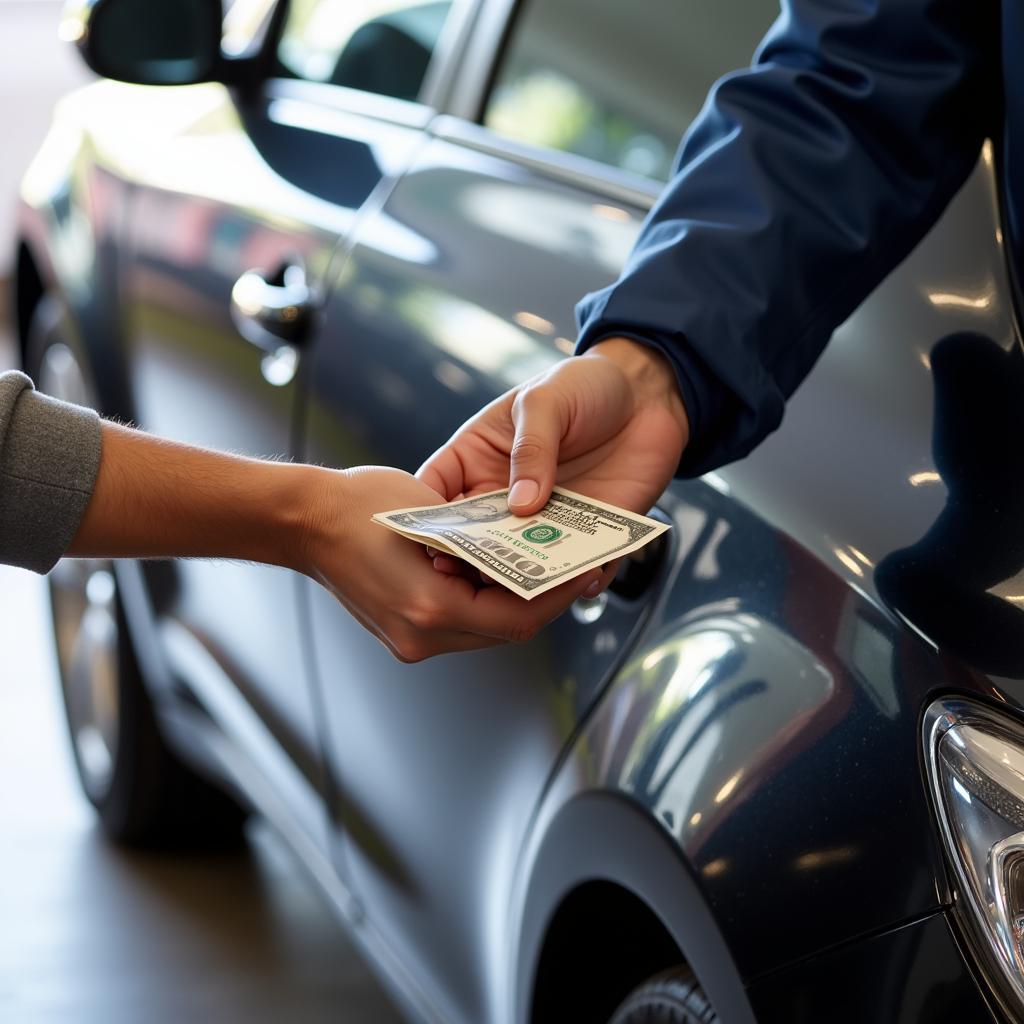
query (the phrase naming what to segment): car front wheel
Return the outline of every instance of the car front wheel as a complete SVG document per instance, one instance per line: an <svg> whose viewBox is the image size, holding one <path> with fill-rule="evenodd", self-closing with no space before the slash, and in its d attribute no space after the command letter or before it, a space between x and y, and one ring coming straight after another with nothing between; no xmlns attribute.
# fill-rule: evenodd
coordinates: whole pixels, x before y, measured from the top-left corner
<svg viewBox="0 0 1024 1024"><path fill-rule="evenodd" d="M654 975L632 991L614 1013L609 1024L717 1024L718 1017L692 972L684 967L676 967Z"/></svg>

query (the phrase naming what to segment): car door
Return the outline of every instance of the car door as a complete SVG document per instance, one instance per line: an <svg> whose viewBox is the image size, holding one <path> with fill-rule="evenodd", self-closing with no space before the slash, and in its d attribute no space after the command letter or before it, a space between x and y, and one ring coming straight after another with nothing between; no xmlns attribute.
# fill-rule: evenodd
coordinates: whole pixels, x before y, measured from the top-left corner
<svg viewBox="0 0 1024 1024"><path fill-rule="evenodd" d="M433 121L429 139L380 211L362 223L325 315L334 329L315 343L305 453L331 465L376 461L414 470L457 426L492 398L572 351L575 300L615 277L671 161L672 151L716 74L747 61L775 9L766 1L709 6L658 0L639 18L626 6L591 0L528 0L507 30L508 3L485 4L448 102L452 114ZM559 756L655 601L669 562L650 550L607 600L579 604L529 644L403 666L313 587L308 587L315 657L328 737L336 858L345 865L371 935L386 944L407 968L425 1013L447 1022L505 1020L502 982L511 959L507 915L514 866L538 798ZM693 536L676 536L670 543L692 545L701 524L694 524ZM492 58L506 39L496 70Z"/></svg>
<svg viewBox="0 0 1024 1024"><path fill-rule="evenodd" d="M450 3L438 3L410 28L379 16L398 4L294 0L285 17L273 73L251 96L236 94L217 84L162 90L124 89L122 136L142 140L130 158L135 186L131 215L131 250L122 281L131 389L139 424L162 436L258 456L290 455L299 394L297 379L314 336L328 271L357 220L380 198L420 144L428 113L415 99ZM271 784L284 810L324 844L323 786L316 706L306 669L306 634L297 612L297 578L286 570L249 564L181 561L153 593L170 668L191 687ZM388 95L373 95L365 89L387 90L389 82L372 74L378 63L399 65L402 75Z"/></svg>

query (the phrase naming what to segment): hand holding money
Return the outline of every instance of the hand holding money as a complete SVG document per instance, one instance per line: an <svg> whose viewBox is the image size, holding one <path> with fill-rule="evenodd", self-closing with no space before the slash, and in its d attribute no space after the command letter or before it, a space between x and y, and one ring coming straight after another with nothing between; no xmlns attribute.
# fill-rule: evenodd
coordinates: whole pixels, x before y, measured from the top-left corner
<svg viewBox="0 0 1024 1024"><path fill-rule="evenodd" d="M532 600L587 572L634 552L668 529L668 525L556 486L547 504L532 516L518 517L509 512L507 488L444 504L402 509L374 515L372 520L412 540L432 546L462 560L524 599Z"/></svg>
<svg viewBox="0 0 1024 1024"><path fill-rule="evenodd" d="M525 642L591 587L607 583L607 576L595 567L527 602L500 587L481 587L464 578L437 572L421 547L375 524L370 516L382 509L413 506L423 514L444 501L433 489L400 470L368 466L340 472L307 466L303 475L315 492L301 504L308 509L299 552L293 565L329 589L359 622L379 638L398 659L412 663L443 653L481 649L507 642Z"/></svg>
<svg viewBox="0 0 1024 1024"><path fill-rule="evenodd" d="M546 503L554 483L634 512L646 512L658 499L676 471L689 438L689 422L671 365L653 349L624 338L610 338L597 343L585 354L569 358L502 395L465 423L418 471L417 476L448 500L510 486L510 507L521 515L533 515Z"/></svg>

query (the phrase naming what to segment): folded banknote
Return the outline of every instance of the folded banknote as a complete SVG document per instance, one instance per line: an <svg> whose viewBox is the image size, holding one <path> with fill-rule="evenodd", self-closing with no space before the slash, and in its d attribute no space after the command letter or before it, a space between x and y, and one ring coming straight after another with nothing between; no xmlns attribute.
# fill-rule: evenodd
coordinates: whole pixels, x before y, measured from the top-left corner
<svg viewBox="0 0 1024 1024"><path fill-rule="evenodd" d="M529 600L595 567L638 550L670 527L662 522L556 487L547 505L530 517L513 516L508 507L508 488L440 505L405 509L373 515L374 521L412 540L435 547L469 563L491 579Z"/></svg>

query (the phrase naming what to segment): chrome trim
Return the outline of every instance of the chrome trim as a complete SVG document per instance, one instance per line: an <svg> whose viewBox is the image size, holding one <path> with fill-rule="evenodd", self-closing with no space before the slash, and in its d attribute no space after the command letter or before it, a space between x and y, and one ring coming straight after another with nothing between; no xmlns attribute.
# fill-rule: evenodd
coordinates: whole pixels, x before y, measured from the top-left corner
<svg viewBox="0 0 1024 1024"><path fill-rule="evenodd" d="M399 125L420 129L426 128L435 112L426 105L322 82L313 82L301 79L272 78L267 81L264 92L265 97L272 99L283 99L308 103Z"/></svg>
<svg viewBox="0 0 1024 1024"><path fill-rule="evenodd" d="M471 35L453 79L444 112L474 122L479 118L495 65L498 59L517 0L481 0Z"/></svg>
<svg viewBox="0 0 1024 1024"><path fill-rule="evenodd" d="M1018 1019L1020 1005L1024 1000L1024 984L995 965L1003 960L1003 951L995 948L980 919L989 917L989 908L979 906L969 878L957 852L959 845L947 812L938 757L939 744L945 734L958 727L975 726L1001 735L1018 746L1024 746L1024 728L1008 716L982 704L964 698L943 698L933 702L925 711L922 722L922 741L925 747L926 771L928 787L943 843L945 859L952 873L953 891L944 893L940 885L938 896L943 903L950 904L966 946L986 982L985 990L1011 1020ZM1023 833L1009 837L992 849L997 853L1013 852L1000 848L1024 837ZM999 869L999 864L989 864L989 880Z"/></svg>
<svg viewBox="0 0 1024 1024"><path fill-rule="evenodd" d="M431 134L489 155L494 155L571 185L600 193L645 210L650 208L664 187L662 183L623 171L578 155L519 142L499 135L479 123L495 69L500 58L506 37L519 0L481 0L472 30L445 102L438 105L440 115L431 126Z"/></svg>
<svg viewBox="0 0 1024 1024"><path fill-rule="evenodd" d="M48 580L63 695L69 727L83 786L92 801L102 802L109 794L114 775L121 732L120 712L121 668L119 653L122 639L117 616L116 585L110 561L62 558L54 568Z"/></svg>
<svg viewBox="0 0 1024 1024"><path fill-rule="evenodd" d="M453 4L434 50L420 90L420 102L434 110L443 110L449 101L466 50L471 40L479 12L485 0L454 0Z"/></svg>
<svg viewBox="0 0 1024 1024"><path fill-rule="evenodd" d="M661 193L663 184L577 155L536 146L506 138L473 121L478 114L515 0L455 0L457 7L450 29L447 24L424 83L423 102L412 102L335 85L298 79L272 78L264 85L266 98L300 102L429 132L434 137L509 161L563 183L605 196L647 211Z"/></svg>
<svg viewBox="0 0 1024 1024"><path fill-rule="evenodd" d="M296 100L413 128L425 129L435 112L448 98L459 70L462 54L472 35L478 10L485 0L453 0L453 4L429 63L417 102L343 86L297 78L273 77L267 80L264 91L267 98Z"/></svg>
<svg viewBox="0 0 1024 1024"><path fill-rule="evenodd" d="M268 279L262 268L253 268L246 271L237 279L231 291L230 308L232 319L241 336L256 347L271 353L276 352L282 344L298 344L304 337L308 325L310 313L315 304L313 294L306 278L305 268L301 261L293 261L286 264L279 272L281 283Z"/></svg>
<svg viewBox="0 0 1024 1024"><path fill-rule="evenodd" d="M664 188L662 184L571 153L547 149L505 138L482 126L451 115L439 115L430 123L429 134L445 141L513 162L529 170L566 184L610 198L645 211L650 209Z"/></svg>
<svg viewBox="0 0 1024 1024"><path fill-rule="evenodd" d="M589 625L598 621L604 614L609 602L607 591L603 591L595 598L591 599L585 598L579 598L571 605L571 614L576 621L584 625Z"/></svg>
<svg viewBox="0 0 1024 1024"><path fill-rule="evenodd" d="M1024 831L1005 838L992 848L989 861L988 883L993 894L994 910L999 930L1006 948L1005 952L1012 960L1016 971L1024 975L1024 955L1021 948L1022 919L1011 920L1006 910L1010 899L1011 875L1019 872L1024 861Z"/></svg>

